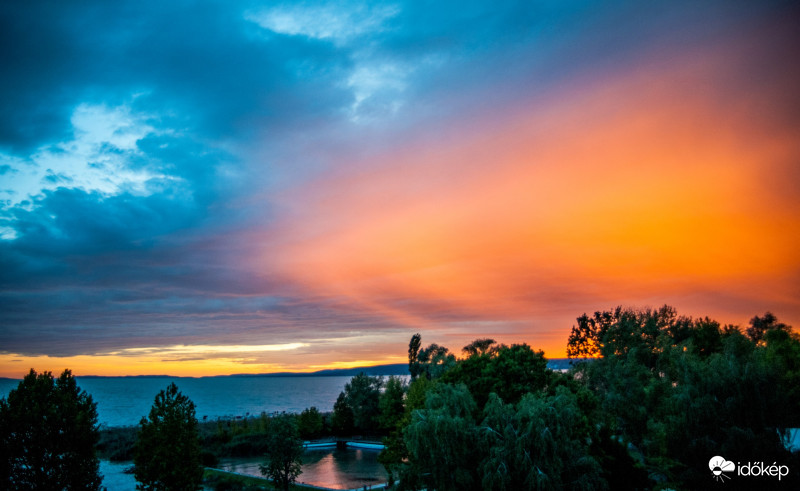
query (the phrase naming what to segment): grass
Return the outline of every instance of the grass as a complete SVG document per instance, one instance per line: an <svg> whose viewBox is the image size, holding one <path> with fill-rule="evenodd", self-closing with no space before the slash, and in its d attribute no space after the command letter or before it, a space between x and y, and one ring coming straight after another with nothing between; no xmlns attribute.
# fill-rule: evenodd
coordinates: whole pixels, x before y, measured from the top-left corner
<svg viewBox="0 0 800 491"><path fill-rule="evenodd" d="M276 489L268 479L229 473L221 470L206 468L203 479L205 483L211 486L216 490L221 491L225 490L230 491L239 490L252 491L271 490ZM295 491L307 491L314 488L304 486L297 484L290 485L290 490Z"/></svg>

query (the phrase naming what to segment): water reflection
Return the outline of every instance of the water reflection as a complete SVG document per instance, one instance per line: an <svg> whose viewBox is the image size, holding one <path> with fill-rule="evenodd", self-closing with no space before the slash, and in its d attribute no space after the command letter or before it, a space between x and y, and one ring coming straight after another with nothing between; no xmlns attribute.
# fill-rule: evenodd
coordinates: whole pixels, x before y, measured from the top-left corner
<svg viewBox="0 0 800 491"><path fill-rule="evenodd" d="M302 474L298 477L298 482L324 487L338 489L347 489L360 488L386 482L388 477L382 465L378 462L377 457L380 451L368 449L318 449L306 451L303 456ZM262 477L258 465L264 462L262 458L238 458L236 459L225 459L220 462L219 468L239 473Z"/></svg>
<svg viewBox="0 0 800 491"><path fill-rule="evenodd" d="M125 472L132 467L133 463L129 461L127 462L112 462L105 460L100 460L99 470L103 478L102 486L109 490L118 490L122 491L127 490L136 490L136 481L132 473Z"/></svg>

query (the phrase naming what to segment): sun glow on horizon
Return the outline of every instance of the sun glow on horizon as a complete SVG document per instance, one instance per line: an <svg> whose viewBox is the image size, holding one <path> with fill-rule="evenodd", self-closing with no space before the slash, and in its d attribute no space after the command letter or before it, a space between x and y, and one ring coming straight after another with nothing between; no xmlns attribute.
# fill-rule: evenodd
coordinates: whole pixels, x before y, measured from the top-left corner
<svg viewBox="0 0 800 491"><path fill-rule="evenodd" d="M351 361L332 361L328 363L319 363L316 359L313 364L303 363L295 359L283 359L270 363L265 361L227 356L177 359L166 359L158 355L149 354L123 355L115 354L57 357L44 355L36 356L25 356L11 353L0 355L0 377L20 379L32 368L38 372L49 371L57 375L67 368L76 376L96 376L163 375L181 377L197 377L244 374L262 374L286 372L302 373L330 369L364 367L407 362L405 358L391 356L380 359Z"/></svg>

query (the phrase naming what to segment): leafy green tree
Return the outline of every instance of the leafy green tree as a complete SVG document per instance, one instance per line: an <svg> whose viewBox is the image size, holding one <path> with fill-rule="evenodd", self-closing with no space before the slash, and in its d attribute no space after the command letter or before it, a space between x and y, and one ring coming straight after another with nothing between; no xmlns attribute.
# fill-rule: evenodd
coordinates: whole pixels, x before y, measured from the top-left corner
<svg viewBox="0 0 800 491"><path fill-rule="evenodd" d="M189 398L181 393L175 384L171 383L166 389L159 392L150 411L148 418L141 418L139 432L134 451L134 476L138 482L137 489L146 490L195 490L199 488L202 479L201 450L198 432L198 422L195 415L195 405Z"/></svg>
<svg viewBox="0 0 800 491"><path fill-rule="evenodd" d="M573 327L568 340L567 353L568 357L595 357L599 356L607 358L613 356L636 357L636 362L653 368L658 357L659 349L659 335L664 334L668 337L679 319L674 308L665 305L657 310L647 309L641 310L617 308L612 311L597 312L591 317L585 314L577 319L578 324Z"/></svg>
<svg viewBox="0 0 800 491"><path fill-rule="evenodd" d="M419 375L431 379L435 379L441 376L456 365L456 358L454 354L450 353L448 348L433 343L427 347L420 350L417 362L417 371Z"/></svg>
<svg viewBox="0 0 800 491"><path fill-rule="evenodd" d="M505 401L516 404L525 393L543 390L547 385L552 373L547 367L547 362L542 351L534 351L526 344L516 344L511 346L501 345L482 351L476 350L474 354L459 362L442 377L443 381L456 384L463 383L468 387L479 408L483 408L487 401L490 393L494 392Z"/></svg>
<svg viewBox="0 0 800 491"><path fill-rule="evenodd" d="M50 371L37 374L32 368L15 390L10 391L7 399L0 399L0 450L2 457L0 464L0 488L23 490L61 489L66 490L100 490L99 462L95 454L95 446L99 440L96 405L85 391L79 389L70 371L66 370L55 380Z"/></svg>
<svg viewBox="0 0 800 491"><path fill-rule="evenodd" d="M312 407L306 409L301 412L297 419L298 430L301 437L306 439L317 438L321 434L323 426L323 417L316 407Z"/></svg>
<svg viewBox="0 0 800 491"><path fill-rule="evenodd" d="M379 395L379 417L380 427L385 430L391 430L397 427L403 417L405 409L404 402L406 387L402 379L398 377L390 376L385 383L384 391Z"/></svg>
<svg viewBox="0 0 800 491"><path fill-rule="evenodd" d="M349 403L345 393L341 391L334 405L331 423L334 433L340 436L349 435L354 431L354 417L353 410Z"/></svg>
<svg viewBox="0 0 800 491"><path fill-rule="evenodd" d="M780 441L787 428L796 427L800 421L800 338L771 314L754 318L746 336L735 326L720 327L719 323L708 318L694 319L678 317L673 308L666 306L656 311L618 309L579 318L570 338L570 353L600 355L594 362L578 364L576 378L595 394L600 403L598 423L600 437L593 442L593 454L625 466L625 459L609 443L615 440L624 442L646 462L651 475L674 487L699 488L707 486L707 471L695 465L712 455L723 455L732 460L752 459L753 454L771 462L792 459ZM606 474L609 483L615 478Z"/></svg>
<svg viewBox="0 0 800 491"><path fill-rule="evenodd" d="M380 415L379 420L381 429L389 433L383 440L384 448L378 458L379 462L386 468L391 485L394 481L395 470L406 456L405 448L402 442L402 425L405 414L405 405L404 401L406 386L400 377L391 376L386 382L384 390L379 399L379 405Z"/></svg>
<svg viewBox="0 0 800 491"><path fill-rule="evenodd" d="M283 414L272 419L267 439L266 463L259 466L262 474L273 481L277 488L287 491L291 485L301 473L301 469L303 449L302 442L300 438L295 417L291 415Z"/></svg>
<svg viewBox="0 0 800 491"><path fill-rule="evenodd" d="M352 410L354 427L359 430L365 431L369 431L377 429L379 425L379 400L383 383L380 377L369 376L363 373L360 373L352 378L345 386L343 393L347 404Z"/></svg>

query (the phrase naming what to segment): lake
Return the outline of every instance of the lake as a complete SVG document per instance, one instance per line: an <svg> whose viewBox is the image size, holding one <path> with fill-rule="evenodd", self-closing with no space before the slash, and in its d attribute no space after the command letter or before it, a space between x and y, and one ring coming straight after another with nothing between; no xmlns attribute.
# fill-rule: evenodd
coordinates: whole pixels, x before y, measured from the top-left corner
<svg viewBox="0 0 800 491"><path fill-rule="evenodd" d="M136 425L142 417L147 416L157 393L168 386L170 382L175 382L179 389L195 403L197 420L253 415L286 411L296 413L313 406L323 412L331 411L337 397L351 377L345 376L265 377L245 377L75 377L79 387L89 393L97 404L99 423L108 426L125 426ZM4 397L19 384L20 380L0 379L0 396Z"/></svg>
<svg viewBox="0 0 800 491"><path fill-rule="evenodd" d="M387 482L388 478L386 471L377 459L380 450L360 449L339 449L334 448L307 450L303 456L302 473L297 477L297 482L334 489L353 489ZM123 471L132 466L132 462L112 462L101 460L100 471L103 476L103 485L110 490L134 490L136 485L134 476ZM231 458L221 460L217 468L257 477L263 477L258 466L264 463L264 458L251 458Z"/></svg>
<svg viewBox="0 0 800 491"><path fill-rule="evenodd" d="M387 482L388 476L383 466L377 461L380 450L360 449L337 449L324 449L306 450L303 456L302 473L297 477L297 482L335 489L353 489ZM259 465L264 463L264 458L236 458L220 460L218 468L243 474L261 477Z"/></svg>

